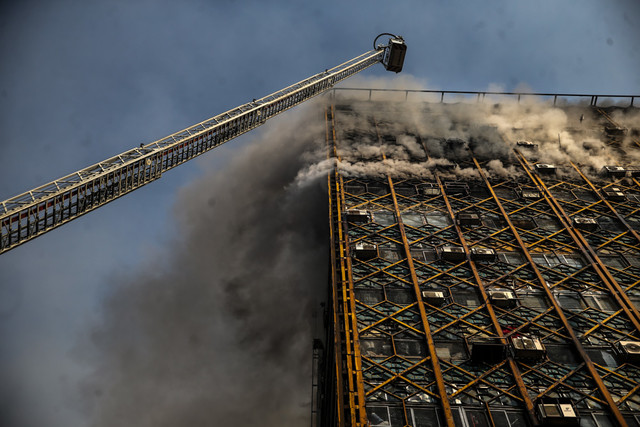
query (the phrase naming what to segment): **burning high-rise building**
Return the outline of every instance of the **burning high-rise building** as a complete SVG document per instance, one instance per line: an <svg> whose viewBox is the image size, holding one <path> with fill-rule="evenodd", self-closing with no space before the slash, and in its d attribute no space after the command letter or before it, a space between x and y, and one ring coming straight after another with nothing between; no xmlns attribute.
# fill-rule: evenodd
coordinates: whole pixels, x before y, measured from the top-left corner
<svg viewBox="0 0 640 427"><path fill-rule="evenodd" d="M485 426L574 425L589 426L640 425L640 185L639 114L631 96L607 107L595 97L569 100L562 96L497 96L489 100L485 95L395 91L400 100L379 100L387 93L365 92L336 91L326 110L326 137L329 154L337 166L328 176L331 253L331 277L326 316L326 338L316 343L314 352L319 363L314 399L320 405L312 425L367 426ZM365 93L369 100L354 101L348 96Z"/></svg>

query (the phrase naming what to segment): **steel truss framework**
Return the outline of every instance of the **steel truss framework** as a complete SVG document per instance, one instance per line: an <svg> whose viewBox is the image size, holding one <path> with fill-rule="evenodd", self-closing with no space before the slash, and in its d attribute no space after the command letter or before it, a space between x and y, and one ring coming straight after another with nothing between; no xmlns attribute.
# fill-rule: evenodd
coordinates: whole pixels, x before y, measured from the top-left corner
<svg viewBox="0 0 640 427"><path fill-rule="evenodd" d="M575 163L564 165L562 175L540 175L532 165L531 153L516 150L512 157L520 172L508 178L489 178L484 170L485 162L471 157L459 166L476 169L480 178L458 180L436 175L434 179L348 178L336 172L329 177L332 235L334 341L340 426L495 426L536 425L541 422L534 409L539 402L571 402L586 425L640 425L640 366L622 357L618 346L625 341L640 341L640 182L634 178L591 177ZM514 338L538 338L546 349L545 357L524 359L511 350L494 360L475 358L483 344L494 344L496 349L508 348ZM327 108L327 139L331 155L337 158L341 139L358 137L358 131L341 127L340 105ZM373 107L367 119L373 136L390 144L386 127ZM517 296L517 302L505 305L490 298L494 291L510 291ZM441 255L447 247L463 248L465 254L461 260L447 260ZM491 248L497 253L493 259L475 259L473 248ZM626 195L623 200L607 200L605 190L615 187ZM460 213L478 215L479 223L466 225L458 221ZM577 218L595 218L596 226L587 230L575 224ZM444 302L423 299L423 291L443 292ZM614 123L605 110L591 107L605 122ZM366 219L347 216L356 209L367 213ZM357 249L376 247L376 252L360 256ZM406 129L408 133L420 138L416 129Z"/></svg>

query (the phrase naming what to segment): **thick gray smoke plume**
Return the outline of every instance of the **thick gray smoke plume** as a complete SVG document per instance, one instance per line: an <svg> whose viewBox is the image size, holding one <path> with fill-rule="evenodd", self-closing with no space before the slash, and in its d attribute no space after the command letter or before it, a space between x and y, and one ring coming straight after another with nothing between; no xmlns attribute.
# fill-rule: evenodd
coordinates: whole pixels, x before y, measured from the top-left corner
<svg viewBox="0 0 640 427"><path fill-rule="evenodd" d="M84 410L95 427L125 425L144 427L181 426L261 426L306 425L310 418L312 326L312 315L326 291L328 276L328 216L326 178L297 182L297 177L308 161L307 151L326 143L321 111L316 105L280 119L260 139L237 155L223 171L212 173L182 191L176 209L178 240L162 259L155 260L135 278L119 278L104 308L104 322L93 331L91 349L85 345L79 351L96 367L94 375L83 385L85 398Z"/></svg>

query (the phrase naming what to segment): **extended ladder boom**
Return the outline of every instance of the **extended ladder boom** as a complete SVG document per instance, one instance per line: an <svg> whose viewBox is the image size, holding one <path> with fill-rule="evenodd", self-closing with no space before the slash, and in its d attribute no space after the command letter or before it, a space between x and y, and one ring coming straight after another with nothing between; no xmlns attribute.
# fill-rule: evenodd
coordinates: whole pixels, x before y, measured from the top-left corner
<svg viewBox="0 0 640 427"><path fill-rule="evenodd" d="M402 67L401 61L398 69L397 59L400 55L403 61L406 48L402 39L395 36L393 45L381 46L342 64L306 79L272 94L245 104L159 140L127 151L121 154L4 201L0 206L0 254L78 217L161 177L162 173L220 145L262 124L267 120L331 88L337 83L379 62L383 62L387 69L398 72Z"/></svg>

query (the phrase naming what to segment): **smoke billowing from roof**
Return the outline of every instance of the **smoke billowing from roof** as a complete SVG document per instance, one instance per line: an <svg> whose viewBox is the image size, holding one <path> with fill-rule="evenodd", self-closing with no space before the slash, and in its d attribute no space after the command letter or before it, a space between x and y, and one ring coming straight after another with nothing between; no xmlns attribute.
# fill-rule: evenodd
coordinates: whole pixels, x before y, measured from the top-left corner
<svg viewBox="0 0 640 427"><path fill-rule="evenodd" d="M488 97L482 102L475 102L463 97L449 99L448 103L430 102L428 94L413 94L409 97L403 92L378 92L371 96L375 102L366 101L370 92L338 92L337 105L343 104L336 116L341 159L340 168L346 175L361 176L384 176L388 174L400 178L416 177L433 178L437 169L440 176L451 178L472 178L478 175L474 168L458 166L470 162L473 157L486 164L485 168L489 176L504 177L518 174L520 169L513 166L513 151L519 141L529 141L537 146L537 152L526 154L530 160L561 165L573 162L586 167L586 172L596 172L606 165L618 165L621 161L621 149L627 163L640 162L637 150L628 150L633 143L629 135L613 146L607 145L607 136L604 131L606 120L587 105L560 105L556 108L547 101L528 96L519 103L513 99ZM637 127L640 116L637 110L613 111L613 118L625 128ZM419 89L424 87L422 83L405 77L405 88ZM365 87L373 82L388 90L381 82L362 79L353 87ZM388 160L381 159L384 152Z"/></svg>
<svg viewBox="0 0 640 427"><path fill-rule="evenodd" d="M324 127L317 109L278 119L259 141L238 154L223 171L213 172L183 190L176 206L178 239L161 260L156 260L134 278L119 278L104 307L104 322L92 331L91 346L84 345L79 351L96 369L83 386L83 409L96 427L118 425L155 426L260 426L305 425L310 418L312 317L326 291L328 276L328 229L326 179L307 179L302 186L296 183L296 176L308 160L304 153L319 140L324 146ZM309 113L314 118L301 127Z"/></svg>

